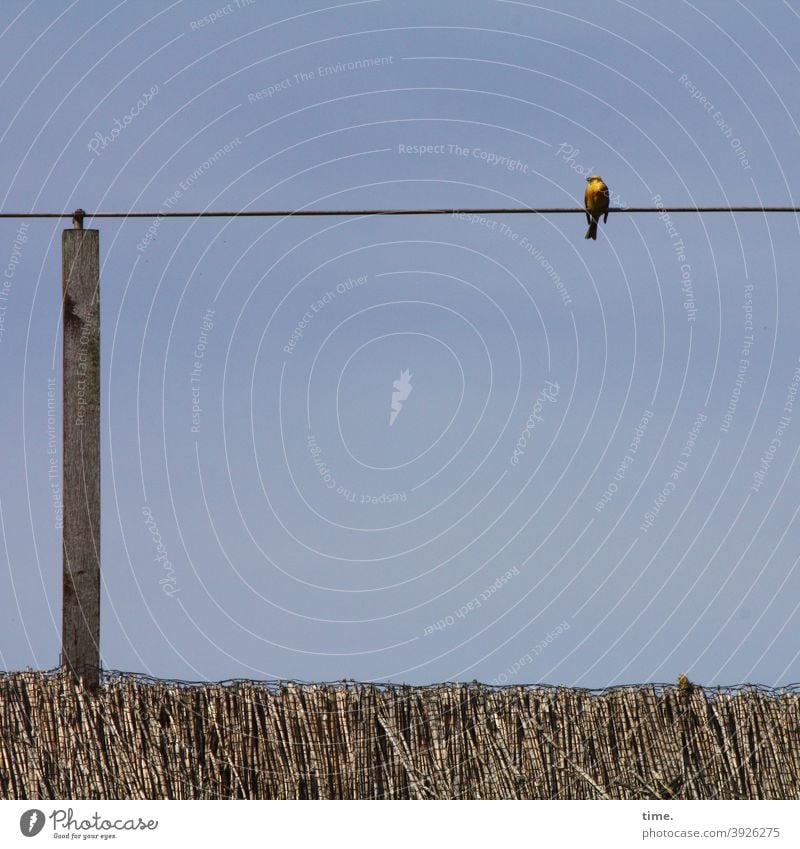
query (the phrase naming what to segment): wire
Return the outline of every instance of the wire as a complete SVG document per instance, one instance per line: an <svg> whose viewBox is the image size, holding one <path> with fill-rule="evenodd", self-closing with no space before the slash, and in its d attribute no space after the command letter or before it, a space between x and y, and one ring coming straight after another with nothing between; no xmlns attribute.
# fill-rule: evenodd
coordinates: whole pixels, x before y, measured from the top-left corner
<svg viewBox="0 0 800 849"><path fill-rule="evenodd" d="M350 209L320 210L312 209L290 210L199 211L173 211L83 212L85 218L205 218L268 217L333 216L416 215L463 215L550 214L586 213L582 207L555 208L514 207L510 208L449 208L393 209ZM678 206L674 207L645 207L611 208L607 212L632 214L647 213L800 213L800 206L708 206L704 207ZM0 212L0 218L71 218L76 214L72 212Z"/></svg>

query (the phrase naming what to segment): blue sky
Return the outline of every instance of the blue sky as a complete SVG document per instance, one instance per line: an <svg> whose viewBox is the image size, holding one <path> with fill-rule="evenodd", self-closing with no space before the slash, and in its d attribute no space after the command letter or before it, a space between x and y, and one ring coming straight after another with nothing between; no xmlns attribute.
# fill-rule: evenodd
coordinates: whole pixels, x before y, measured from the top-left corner
<svg viewBox="0 0 800 849"><path fill-rule="evenodd" d="M582 216L397 217L86 220L101 231L103 663L106 667L186 679L264 678L532 682L593 686L674 679L682 671L698 682L784 684L799 680L798 627L800 345L795 267L800 231L796 215L614 215L588 243ZM800 16L791 3L455 2L53 2L4 3L0 75L5 119L0 139L3 210L169 211L328 208L578 206L588 173L602 174L619 206L790 205L798 141ZM60 471L60 232L66 221L1 221L2 472L0 480L0 668L54 667L60 640L60 529L50 459Z"/></svg>

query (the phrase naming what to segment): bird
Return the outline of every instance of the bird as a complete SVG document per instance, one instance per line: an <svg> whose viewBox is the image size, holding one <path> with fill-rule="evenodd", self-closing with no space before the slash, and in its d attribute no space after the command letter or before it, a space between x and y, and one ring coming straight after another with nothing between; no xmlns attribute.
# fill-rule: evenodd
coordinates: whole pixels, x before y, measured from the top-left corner
<svg viewBox="0 0 800 849"><path fill-rule="evenodd" d="M686 675L682 673L677 676L676 686L680 692L689 693L693 690L693 686Z"/></svg>
<svg viewBox="0 0 800 849"><path fill-rule="evenodd" d="M592 175L587 178L587 185L585 191L585 207L587 219L589 226L584 239L597 239L597 227L599 219L603 216L604 224L607 220L609 205L609 190L599 175Z"/></svg>

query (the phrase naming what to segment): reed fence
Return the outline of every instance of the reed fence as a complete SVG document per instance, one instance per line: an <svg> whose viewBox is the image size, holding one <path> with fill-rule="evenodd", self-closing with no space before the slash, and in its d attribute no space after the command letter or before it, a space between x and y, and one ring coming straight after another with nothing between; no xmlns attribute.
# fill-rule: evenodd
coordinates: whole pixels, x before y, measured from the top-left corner
<svg viewBox="0 0 800 849"><path fill-rule="evenodd" d="M299 799L459 799L463 798L522 799L795 799L800 797L800 688L797 684L780 690L751 686L709 689L653 685L590 690L536 686L491 687L479 684L445 684L424 687L348 683L314 684L235 681L218 684L190 684L108 672L97 691L86 690L59 672L0 673L0 797L7 799Z"/></svg>

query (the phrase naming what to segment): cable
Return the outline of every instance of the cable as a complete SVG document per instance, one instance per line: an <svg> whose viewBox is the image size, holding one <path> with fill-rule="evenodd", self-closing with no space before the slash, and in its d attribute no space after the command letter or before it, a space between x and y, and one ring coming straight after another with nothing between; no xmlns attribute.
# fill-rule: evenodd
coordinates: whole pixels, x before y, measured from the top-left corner
<svg viewBox="0 0 800 849"><path fill-rule="evenodd" d="M80 212L83 218L215 218L258 217L341 216L410 215L450 215L567 214L572 213L585 214L583 207L554 208L513 207L509 208L450 208L391 209L279 210L210 211L170 211L86 212L79 210L72 212L0 212L0 218L71 218ZM800 207L790 206L708 206L704 207L679 206L675 207L637 207L608 209L609 213L670 213L800 213Z"/></svg>

